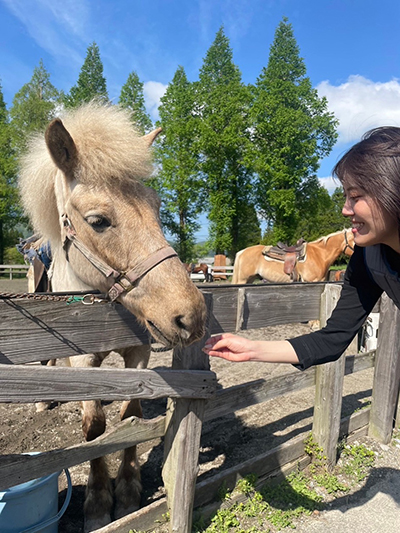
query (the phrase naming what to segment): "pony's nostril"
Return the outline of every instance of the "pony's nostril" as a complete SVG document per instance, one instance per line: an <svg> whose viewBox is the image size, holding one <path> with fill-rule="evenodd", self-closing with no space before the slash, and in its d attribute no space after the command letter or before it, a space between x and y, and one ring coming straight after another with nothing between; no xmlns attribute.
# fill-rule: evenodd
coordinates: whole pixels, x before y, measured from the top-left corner
<svg viewBox="0 0 400 533"><path fill-rule="evenodd" d="M179 330L179 334L182 339L187 339L189 338L191 333L187 330L189 329L185 323L183 314L176 317L175 322Z"/></svg>
<svg viewBox="0 0 400 533"><path fill-rule="evenodd" d="M195 320L197 318L189 314L187 315L178 315L175 319L175 323L178 330L178 334L181 342L185 345L187 345L199 340L202 338L205 332L204 325L204 321Z"/></svg>

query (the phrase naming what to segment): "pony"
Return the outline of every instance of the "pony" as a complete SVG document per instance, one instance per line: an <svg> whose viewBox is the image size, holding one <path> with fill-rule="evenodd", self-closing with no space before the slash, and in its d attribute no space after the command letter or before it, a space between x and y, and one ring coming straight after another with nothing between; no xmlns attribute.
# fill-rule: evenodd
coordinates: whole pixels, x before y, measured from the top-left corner
<svg viewBox="0 0 400 533"><path fill-rule="evenodd" d="M144 185L152 172L151 145L162 128L143 136L135 131L129 112L117 106L93 101L52 120L43 134L34 137L21 161L19 187L24 208L36 233L51 244L52 260L49 275L53 291L98 290L108 295L109 300L119 302L129 310L157 341L168 347L188 345L202 338L205 331L206 308L203 295L188 278L186 270L174 251L168 244L162 231L159 213L160 201L155 191ZM85 532L92 531L110 523L115 499L114 519L138 509L140 505L140 471L135 447L125 449L113 489L104 457L91 461L84 505ZM99 400L82 402L82 426L85 439L91 441L103 433L106 425L105 415ZM126 368L146 368L150 353L150 345L115 350L123 357ZM69 363L75 367L99 367L109 352L72 356ZM120 417L143 416L139 400L124 401Z"/></svg>
<svg viewBox="0 0 400 533"><path fill-rule="evenodd" d="M189 275L194 273L198 273L202 272L204 275L204 282L211 282L213 281L213 277L211 273L208 265L204 263L194 264L196 263L183 263Z"/></svg>
<svg viewBox="0 0 400 533"><path fill-rule="evenodd" d="M353 252L354 238L351 228L333 233L306 244L305 257L297 262L296 267L298 279L304 282L316 282L326 280L329 268L342 252L351 257ZM285 262L267 257L262 252L268 252L271 246L255 245L238 252L235 258L232 284L242 284L251 283L258 278L274 283L290 283L294 281L292 276L284 271Z"/></svg>

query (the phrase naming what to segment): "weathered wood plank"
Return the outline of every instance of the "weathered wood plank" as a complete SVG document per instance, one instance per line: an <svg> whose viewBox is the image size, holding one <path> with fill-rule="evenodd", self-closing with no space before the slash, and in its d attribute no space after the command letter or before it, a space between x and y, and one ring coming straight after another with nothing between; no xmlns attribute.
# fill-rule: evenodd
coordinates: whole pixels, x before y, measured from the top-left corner
<svg viewBox="0 0 400 533"><path fill-rule="evenodd" d="M320 365L316 367L316 387L315 402L313 424L313 434L316 441L323 449L326 456L328 464L332 465L336 464L337 443L339 436L343 385L345 366L345 358L343 354L337 361ZM321 302L321 316L320 320L322 328L325 325L332 312L335 307L340 296L341 287L330 284L325 287Z"/></svg>
<svg viewBox="0 0 400 533"><path fill-rule="evenodd" d="M373 388L371 411L371 417L369 434L380 441L386 443L390 442L393 430L394 420L396 416L396 407L399 393L400 373L400 311L389 298L384 294L381 299L379 329L375 370Z"/></svg>
<svg viewBox="0 0 400 533"><path fill-rule="evenodd" d="M103 351L135 345L148 343L149 335L137 322L134 316L130 313L120 304L96 304L89 306L76 302L69 305L64 301L0 300L0 363L14 363L18 364L55 358L59 358L96 351Z"/></svg>
<svg viewBox="0 0 400 533"><path fill-rule="evenodd" d="M196 481L199 467L198 462L202 425L205 409L205 400L190 400L178 398L169 400L164 443L164 463L162 474L167 495L168 506L170 514L169 528L171 533L190 533L192 529L192 516ZM174 350L172 366L175 369L187 369L210 370L209 357L201 351L210 332L210 318L212 314L213 299L210 294L204 293L207 309L206 336L195 344L182 350L178 348Z"/></svg>
<svg viewBox="0 0 400 533"><path fill-rule="evenodd" d="M237 331L241 330L243 325L244 313L245 306L247 302L246 301L246 293L245 288L240 288L238 289L237 298L237 306L236 331Z"/></svg>
<svg viewBox="0 0 400 533"><path fill-rule="evenodd" d="M205 418L208 421L222 416L226 416L238 410L298 391L311 386L315 386L315 368L311 368L303 372L297 371L291 372L285 375L276 377L256 380L217 391L214 398L207 400ZM375 352L369 352L364 354L355 356L349 356L345 358L345 375L352 374L373 367Z"/></svg>
<svg viewBox="0 0 400 533"><path fill-rule="evenodd" d="M73 355L102 351L149 343L149 334L122 305L108 303L86 306L76 302L68 305L65 301L50 301L15 299L0 299L0 364L23 364L28 362L67 357ZM289 285L250 285L245 287L246 295L250 299L243 317L242 329L257 328L272 325L283 324L316 318L317 303L323 284L291 284ZM210 294L213 300L213 315L209 333L216 333L226 331L232 332L236 330L238 288L243 290L244 286L221 286L213 288L209 285L201 290L205 294Z"/></svg>
<svg viewBox="0 0 400 533"><path fill-rule="evenodd" d="M215 373L208 371L115 369L105 368L81 368L3 365L0 374L0 402L21 403L32 403L40 401L62 401L91 400L100 398L104 400L153 399L165 397L208 398L215 393L217 384Z"/></svg>
<svg viewBox="0 0 400 533"><path fill-rule="evenodd" d="M127 447L154 439L163 436L165 432L165 416L160 416L154 419L148 420L131 417L118 424L111 430L92 441L62 449L55 450L31 456L25 455L6 455L0 456L0 491L12 486L68 468L77 464L118 451Z"/></svg>
<svg viewBox="0 0 400 533"><path fill-rule="evenodd" d="M257 329L263 327L271 326L290 323L305 322L319 318L320 298L324 285L318 284L299 284L278 285L271 285L264 289L259 290L246 288L246 293L247 303L244 312L242 329Z"/></svg>

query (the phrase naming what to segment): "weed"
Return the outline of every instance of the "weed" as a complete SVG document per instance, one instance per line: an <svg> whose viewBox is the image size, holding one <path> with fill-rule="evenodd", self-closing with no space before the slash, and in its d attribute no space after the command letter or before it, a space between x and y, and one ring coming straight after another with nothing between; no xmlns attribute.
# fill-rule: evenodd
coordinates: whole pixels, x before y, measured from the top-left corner
<svg viewBox="0 0 400 533"><path fill-rule="evenodd" d="M357 482L362 481L368 475L369 469L373 466L375 458L374 452L368 449L364 444L359 445L345 446L342 452L343 462L342 471L348 476L352 478Z"/></svg>
<svg viewBox="0 0 400 533"><path fill-rule="evenodd" d="M324 487L328 494L334 494L338 492L347 492L351 489L339 481L336 475L331 474L328 472L323 472L325 473L314 475L314 479L320 486Z"/></svg>

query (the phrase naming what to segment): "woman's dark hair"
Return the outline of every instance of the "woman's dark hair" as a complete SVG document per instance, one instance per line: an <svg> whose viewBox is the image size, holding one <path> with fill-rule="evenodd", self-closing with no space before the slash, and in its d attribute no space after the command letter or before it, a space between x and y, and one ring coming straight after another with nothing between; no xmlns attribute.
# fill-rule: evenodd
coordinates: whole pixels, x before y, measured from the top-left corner
<svg viewBox="0 0 400 533"><path fill-rule="evenodd" d="M400 236L400 127L381 127L369 131L363 135L362 140L353 146L339 161L333 169L333 174L347 187L353 187L361 189L376 200L380 206L397 220Z"/></svg>

